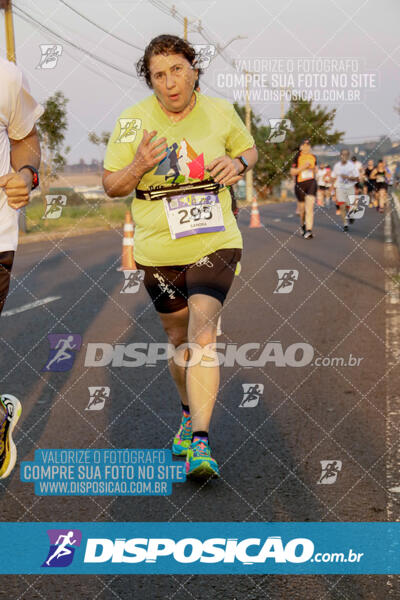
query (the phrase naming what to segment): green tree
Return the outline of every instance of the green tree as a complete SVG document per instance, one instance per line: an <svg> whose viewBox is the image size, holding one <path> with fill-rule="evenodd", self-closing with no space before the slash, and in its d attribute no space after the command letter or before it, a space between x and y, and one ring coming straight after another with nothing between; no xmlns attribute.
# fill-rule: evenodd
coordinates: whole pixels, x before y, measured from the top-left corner
<svg viewBox="0 0 400 600"><path fill-rule="evenodd" d="M63 147L68 126L66 105L67 106L68 100L60 90L43 102L44 112L37 124L37 128L42 150L42 158L40 170L41 182L41 187L43 195L47 194L52 180L57 178L59 173L63 168L66 162L65 155L70 151L69 147Z"/></svg>
<svg viewBox="0 0 400 600"><path fill-rule="evenodd" d="M319 145L334 145L341 141L345 133L338 131L331 132L336 114L336 109L328 110L318 105L312 107L312 101L299 100L292 100L285 117L291 121L291 127L288 131L285 141L285 150L293 154L298 150L299 143L306 138L310 140L312 146Z"/></svg>
<svg viewBox="0 0 400 600"><path fill-rule="evenodd" d="M251 119L252 132L258 151L258 161L253 172L254 184L258 194L263 198L272 192L273 187L278 185L289 176L290 167L302 139L309 138L312 145L322 144L327 145L339 143L345 133L339 131L329 132L334 124L336 110L327 110L318 105L313 108L312 101L292 100L284 118L290 120L290 128L283 124L278 131L274 130L274 135L281 132L286 134L284 141L277 143L273 141L269 141L271 136L271 130L269 125L263 124L261 118L252 112ZM245 108L235 104L236 109L244 122Z"/></svg>
<svg viewBox="0 0 400 600"><path fill-rule="evenodd" d="M100 157L100 164L102 164L103 160L104 153L102 149L101 148L102 146L106 147L110 138L112 132L104 131L99 135L98 135L94 132L89 132L88 136L88 140L95 145L99 147Z"/></svg>
<svg viewBox="0 0 400 600"><path fill-rule="evenodd" d="M100 136L98 135L94 132L89 132L88 137L89 141L96 145L107 145L111 135L111 133L106 131L103 131Z"/></svg>

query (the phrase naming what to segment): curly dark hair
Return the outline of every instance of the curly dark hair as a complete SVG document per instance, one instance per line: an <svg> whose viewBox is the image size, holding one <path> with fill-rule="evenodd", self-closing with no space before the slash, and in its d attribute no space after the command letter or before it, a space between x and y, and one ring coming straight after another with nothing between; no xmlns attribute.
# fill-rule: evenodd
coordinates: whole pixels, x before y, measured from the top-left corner
<svg viewBox="0 0 400 600"><path fill-rule="evenodd" d="M195 85L195 89L199 84L199 77L202 72L202 70L196 67L197 55L193 47L185 40L175 35L163 34L152 39L150 43L146 46L143 57L137 62L136 66L137 76L144 78L149 88L152 88L149 65L152 56L162 54L166 55L173 54L180 54L184 56L193 67L198 69L198 77Z"/></svg>

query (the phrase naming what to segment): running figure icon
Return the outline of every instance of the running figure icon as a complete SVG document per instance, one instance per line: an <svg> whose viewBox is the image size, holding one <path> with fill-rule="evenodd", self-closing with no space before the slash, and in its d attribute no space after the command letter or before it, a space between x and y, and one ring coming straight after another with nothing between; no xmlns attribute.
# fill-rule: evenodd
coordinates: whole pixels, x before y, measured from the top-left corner
<svg viewBox="0 0 400 600"><path fill-rule="evenodd" d="M76 352L80 350L82 342L82 338L80 334L75 334L65 333L63 334L49 334L48 337L50 345L50 352L46 364L42 370L43 372L56 371L56 372L67 371L71 369L75 360Z"/></svg>
<svg viewBox="0 0 400 600"><path fill-rule="evenodd" d="M73 531L69 531L68 534L59 536L56 542L57 547L55 551L47 560L45 564L49 566L51 561L56 558L60 558L64 556L72 554L72 550L66 546L70 545L74 545L78 541L76 539L72 539L74 534ZM60 540L64 540L61 543Z"/></svg>
<svg viewBox="0 0 400 600"><path fill-rule="evenodd" d="M285 270L277 269L278 279L278 284L273 293L290 293L293 289L295 281L297 281L299 273L298 271L293 269L291 270Z"/></svg>
<svg viewBox="0 0 400 600"><path fill-rule="evenodd" d="M139 291L141 281L143 281L144 277L144 270L131 270L129 271L124 271L124 276L125 278L123 287L120 293L135 293Z"/></svg>
<svg viewBox="0 0 400 600"><path fill-rule="evenodd" d="M321 467L321 474L320 478L317 483L320 484L332 484L336 482L338 474L342 469L342 461L338 460L334 460L332 461L320 461Z"/></svg>
<svg viewBox="0 0 400 600"><path fill-rule="evenodd" d="M45 370L50 370L50 366L54 363L58 363L64 360L71 358L71 354L67 351L77 349L73 343L74 335L70 335L64 339L60 339L55 347L58 351L52 359L48 363L45 368Z"/></svg>

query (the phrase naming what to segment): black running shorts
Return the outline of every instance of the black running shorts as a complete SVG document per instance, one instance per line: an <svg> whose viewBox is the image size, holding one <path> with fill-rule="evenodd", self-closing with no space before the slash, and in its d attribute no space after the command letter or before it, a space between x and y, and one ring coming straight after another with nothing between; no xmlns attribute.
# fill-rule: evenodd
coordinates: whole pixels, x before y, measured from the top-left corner
<svg viewBox="0 0 400 600"><path fill-rule="evenodd" d="M305 196L308 195L315 196L317 191L317 183L315 179L311 179L304 181L295 183L295 196L299 202L305 202Z"/></svg>
<svg viewBox="0 0 400 600"><path fill-rule="evenodd" d="M144 266L136 262L137 268L144 271L144 284L152 300L156 310L161 313L173 313L186 307L190 296L194 294L203 294L211 296L223 303L232 284L237 264L240 260L242 253L241 249L221 249L200 259L196 263L177 266Z"/></svg>
<svg viewBox="0 0 400 600"><path fill-rule="evenodd" d="M7 251L5 252L0 252L0 314L1 314L8 293L10 281L10 276L14 258L14 251Z"/></svg>
<svg viewBox="0 0 400 600"><path fill-rule="evenodd" d="M366 184L368 194L369 193L371 193L375 191L375 182L372 180L366 180L365 184Z"/></svg>

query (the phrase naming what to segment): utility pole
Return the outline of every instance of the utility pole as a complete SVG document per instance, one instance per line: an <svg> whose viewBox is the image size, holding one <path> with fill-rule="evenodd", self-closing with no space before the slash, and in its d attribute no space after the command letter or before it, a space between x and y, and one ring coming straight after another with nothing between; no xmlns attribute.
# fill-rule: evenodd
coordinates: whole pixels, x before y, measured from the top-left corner
<svg viewBox="0 0 400 600"><path fill-rule="evenodd" d="M246 97L245 110L245 125L251 135L251 108L249 98L249 85L248 81L250 73L245 71ZM246 173L245 177L246 185L246 203L251 204L253 199L253 171L251 170Z"/></svg>
<svg viewBox="0 0 400 600"><path fill-rule="evenodd" d="M5 13L5 29L6 39L7 55L7 59L11 62L17 63L16 62L15 43L13 21L11 0L0 0L0 9L4 9Z"/></svg>
<svg viewBox="0 0 400 600"><path fill-rule="evenodd" d="M184 40L186 40L187 42L188 36L188 18L186 17L184 17Z"/></svg>

